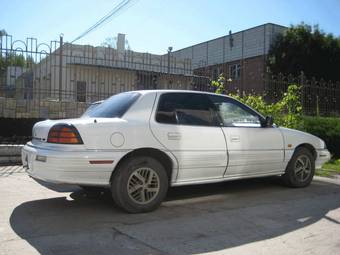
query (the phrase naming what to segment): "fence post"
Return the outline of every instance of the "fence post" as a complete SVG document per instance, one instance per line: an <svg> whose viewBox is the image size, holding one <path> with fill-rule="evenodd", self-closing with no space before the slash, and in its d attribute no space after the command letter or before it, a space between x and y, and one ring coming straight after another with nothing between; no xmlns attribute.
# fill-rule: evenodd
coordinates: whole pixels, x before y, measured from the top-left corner
<svg viewBox="0 0 340 255"><path fill-rule="evenodd" d="M268 100L272 100L268 98L269 96L268 97L269 91L268 80L269 74L266 70L262 75L263 87L263 93L267 99Z"/></svg>
<svg viewBox="0 0 340 255"><path fill-rule="evenodd" d="M316 95L316 116L319 117L320 116L319 101L319 97L320 96Z"/></svg>
<svg viewBox="0 0 340 255"><path fill-rule="evenodd" d="M305 81L304 73L305 72L301 71L300 76L300 82L301 96L301 100L300 98L302 109L302 113L305 114L305 90L304 92L305 88L305 83L304 85Z"/></svg>
<svg viewBox="0 0 340 255"><path fill-rule="evenodd" d="M63 54L63 34L60 35L60 39L59 56L59 100L61 103L62 99L62 70L63 58L62 60Z"/></svg>

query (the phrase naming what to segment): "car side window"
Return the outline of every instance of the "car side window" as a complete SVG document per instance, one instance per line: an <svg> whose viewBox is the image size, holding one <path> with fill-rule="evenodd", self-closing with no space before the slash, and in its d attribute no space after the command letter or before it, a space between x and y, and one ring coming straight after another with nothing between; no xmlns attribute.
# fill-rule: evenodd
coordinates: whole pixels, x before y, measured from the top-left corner
<svg viewBox="0 0 340 255"><path fill-rule="evenodd" d="M208 96L215 106L222 123L221 124L226 127L261 127L260 116L255 112L251 110L246 106L239 102L233 99L225 97L219 96L212 96Z"/></svg>
<svg viewBox="0 0 340 255"><path fill-rule="evenodd" d="M217 126L217 121L216 114L214 110L214 106L211 102L206 95L197 93L179 93L175 92L171 93L162 94L160 98L156 115L156 121L160 123L169 124L189 125L200 126Z"/></svg>

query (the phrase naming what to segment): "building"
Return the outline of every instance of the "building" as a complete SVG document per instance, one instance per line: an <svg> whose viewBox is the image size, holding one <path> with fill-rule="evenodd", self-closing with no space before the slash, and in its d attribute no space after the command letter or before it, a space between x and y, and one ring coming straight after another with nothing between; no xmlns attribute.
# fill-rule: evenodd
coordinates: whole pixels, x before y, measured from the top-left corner
<svg viewBox="0 0 340 255"><path fill-rule="evenodd" d="M230 31L228 35L204 42L182 49L172 52L173 57L180 59L190 59L192 64L194 74L208 76L212 79L217 79L218 75L222 73L228 81L228 86L231 91L237 89L248 92L253 91L258 92L262 92L264 88L263 77L266 71L266 56L274 39L280 33L282 33L288 28L283 26L270 23L265 24L234 33Z"/></svg>
<svg viewBox="0 0 340 255"><path fill-rule="evenodd" d="M25 71L26 73L26 68L25 68L18 66L8 66L7 69L7 74L5 86L6 84L6 86L11 88L15 86L15 83L18 77L22 75Z"/></svg>
<svg viewBox="0 0 340 255"><path fill-rule="evenodd" d="M28 71L24 72L16 81L17 97L25 99L44 99L64 101L91 102L103 99L120 92L141 89L161 89L165 88L190 89L193 85L197 77L193 75L191 60L187 58L177 59L174 57L145 53L137 52L125 49L125 35L119 33L116 47L95 47L87 45L80 45L65 43L50 54L45 56Z"/></svg>
<svg viewBox="0 0 340 255"><path fill-rule="evenodd" d="M5 72L0 72L0 117L13 118L67 118L80 116L90 103L104 99L121 92L125 91L143 89L192 89L196 86L205 86L210 83L208 78L194 75L190 59L177 59L173 56L136 52L125 48L125 35L119 33L117 44L111 47L95 47L87 45L79 45L52 41L50 45L42 43L38 44L36 39L28 40L26 44L22 41L24 45L16 46L18 40L14 41L11 36L0 37L0 50L5 57L10 52L19 56L23 55L22 48L35 50L24 52L30 61L25 62L23 67L9 66ZM3 48L4 45L10 45L10 48Z"/></svg>
<svg viewBox="0 0 340 255"><path fill-rule="evenodd" d="M89 103L104 99L119 92L142 89L191 89L208 90L211 79L215 80L221 72L226 77L229 91L239 90L248 92L252 91L263 92L265 86L263 77L266 71L265 60L271 45L277 34L281 33L287 28L282 26L269 23L242 31L234 33L230 31L228 35L172 52L169 47L169 54L159 55L132 51L125 48L125 35L119 33L116 46L110 47L99 47L53 42L49 45L42 43L38 44L37 40L32 38L26 42L19 40L12 40L11 36L1 36L0 50L3 56L10 54L24 55L31 60L22 67L9 66L5 73L0 73L0 113L1 117L18 118L61 118L78 116L85 110ZM20 43L25 44L18 47L14 43Z"/></svg>
<svg viewBox="0 0 340 255"><path fill-rule="evenodd" d="M40 61L30 70L25 72L16 80L17 96L21 98L34 98L67 101L92 102L123 91L139 89L169 88L182 89L188 89L200 87L205 90L210 82L206 79L197 79L197 77L208 77L216 81L218 75L223 74L227 80L229 91L239 90L249 92L264 92L264 82L263 78L266 71L266 56L276 35L283 32L287 27L269 23L234 33L230 31L228 35L198 44L163 55L137 52L125 49L125 34L118 34L116 47L95 47L87 45L79 45L67 43L48 54L42 56Z"/></svg>

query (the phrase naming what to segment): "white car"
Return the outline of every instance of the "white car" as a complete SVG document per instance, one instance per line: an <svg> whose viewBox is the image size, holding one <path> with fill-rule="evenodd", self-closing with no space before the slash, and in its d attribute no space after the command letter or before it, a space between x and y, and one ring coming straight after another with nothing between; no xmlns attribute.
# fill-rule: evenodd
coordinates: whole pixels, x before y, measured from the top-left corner
<svg viewBox="0 0 340 255"><path fill-rule="evenodd" d="M330 154L322 140L310 134L273 125L272 117L264 117L254 110L234 99L226 96L194 91L162 90L148 90L127 92L115 95L97 105L83 117L77 119L49 120L38 122L33 128L33 140L25 145L22 151L22 161L31 177L54 183L76 184L85 188L98 187L110 187L114 201L123 209L131 213L145 212L156 209L165 197L169 186L175 186L218 182L246 178L268 176L281 176L285 183L293 187L304 187L310 184L316 168L320 168L322 164L330 158Z"/></svg>

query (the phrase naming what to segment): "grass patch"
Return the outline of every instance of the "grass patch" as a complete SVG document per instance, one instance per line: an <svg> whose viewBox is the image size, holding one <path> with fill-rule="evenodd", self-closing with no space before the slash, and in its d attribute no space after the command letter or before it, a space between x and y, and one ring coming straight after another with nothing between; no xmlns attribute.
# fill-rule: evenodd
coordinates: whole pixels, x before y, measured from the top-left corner
<svg viewBox="0 0 340 255"><path fill-rule="evenodd" d="M322 167L322 169L317 169L316 171L316 175L326 177L333 177L337 175L340 175L340 159L331 159L331 160L325 163Z"/></svg>
<svg viewBox="0 0 340 255"><path fill-rule="evenodd" d="M340 159L335 159L337 160L331 160L327 162L323 165L322 169L326 170L330 170L335 171L340 174Z"/></svg>
<svg viewBox="0 0 340 255"><path fill-rule="evenodd" d="M317 176L326 177L330 177L328 178L334 177L335 173L332 171L330 171L322 169L316 169L315 175L316 174Z"/></svg>

